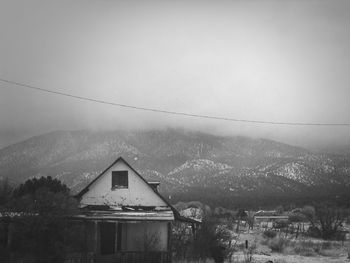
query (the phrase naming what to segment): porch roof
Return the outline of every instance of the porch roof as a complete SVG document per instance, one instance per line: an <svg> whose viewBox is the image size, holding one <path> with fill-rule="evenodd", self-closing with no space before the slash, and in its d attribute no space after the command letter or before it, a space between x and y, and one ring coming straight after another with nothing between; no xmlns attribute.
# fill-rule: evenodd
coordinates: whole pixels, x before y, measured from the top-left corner
<svg viewBox="0 0 350 263"><path fill-rule="evenodd" d="M112 210L104 211L94 210L90 210L73 216L74 219L91 220L103 220L126 221L172 221L175 219L174 216L173 211L169 210L163 211L128 211Z"/></svg>

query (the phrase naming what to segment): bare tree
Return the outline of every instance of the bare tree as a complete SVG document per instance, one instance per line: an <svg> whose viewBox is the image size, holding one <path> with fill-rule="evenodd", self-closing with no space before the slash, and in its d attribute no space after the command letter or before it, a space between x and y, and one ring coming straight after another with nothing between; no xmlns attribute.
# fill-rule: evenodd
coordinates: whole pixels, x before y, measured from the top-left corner
<svg viewBox="0 0 350 263"><path fill-rule="evenodd" d="M308 206L303 208L302 212L310 223L312 227L312 229L316 231L322 239L331 239L336 237L339 232L342 225L348 214L348 211L342 208L336 207L334 204L325 203L320 205L313 207Z"/></svg>

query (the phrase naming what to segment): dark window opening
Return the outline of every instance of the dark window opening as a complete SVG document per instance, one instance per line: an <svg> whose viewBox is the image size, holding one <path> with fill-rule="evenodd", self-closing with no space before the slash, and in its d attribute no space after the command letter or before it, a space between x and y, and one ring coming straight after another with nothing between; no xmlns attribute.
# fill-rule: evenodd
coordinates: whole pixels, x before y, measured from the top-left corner
<svg viewBox="0 0 350 263"><path fill-rule="evenodd" d="M128 171L112 171L112 189L115 188L128 188Z"/></svg>

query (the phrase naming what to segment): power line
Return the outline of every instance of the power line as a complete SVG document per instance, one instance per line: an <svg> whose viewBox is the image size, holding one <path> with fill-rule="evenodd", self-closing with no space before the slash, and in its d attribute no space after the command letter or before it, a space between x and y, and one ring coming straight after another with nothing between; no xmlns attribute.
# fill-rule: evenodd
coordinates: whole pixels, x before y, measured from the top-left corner
<svg viewBox="0 0 350 263"><path fill-rule="evenodd" d="M67 93L46 89L22 83L17 82L1 78L0 79L1 82L13 85L19 87L26 88L42 92L63 96L96 103L109 105L137 110L153 112L173 115L177 115L191 117L209 119L228 121L258 124L282 125L299 126L350 126L350 123L319 123L297 122L279 122L271 121L253 120L224 117L205 115L175 111L171 111L159 109L143 107L112 102L97 99L75 95Z"/></svg>

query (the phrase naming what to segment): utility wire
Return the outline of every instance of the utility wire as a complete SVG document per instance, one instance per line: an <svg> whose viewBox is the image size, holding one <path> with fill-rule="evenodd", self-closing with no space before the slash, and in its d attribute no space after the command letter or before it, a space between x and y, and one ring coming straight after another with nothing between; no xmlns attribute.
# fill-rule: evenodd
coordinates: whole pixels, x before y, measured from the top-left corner
<svg viewBox="0 0 350 263"><path fill-rule="evenodd" d="M319 123L297 122L279 122L271 121L253 120L232 118L207 115L203 115L191 113L164 110L160 109L150 108L137 106L118 103L101 100L87 97L80 96L62 92L46 89L22 83L17 82L1 78L0 79L1 82L13 85L19 87L30 89L38 91L73 98L78 99L84 101L88 101L92 102L120 107L138 110L152 112L174 115L178 115L183 116L199 118L219 120L235 122L251 123L256 124L284 125L297 126L350 126L350 123Z"/></svg>

